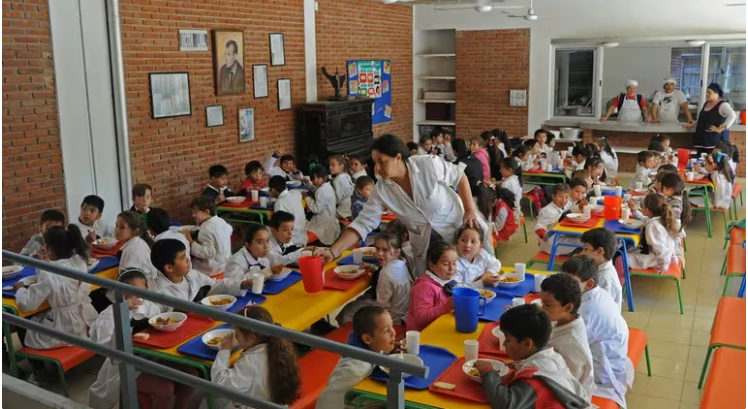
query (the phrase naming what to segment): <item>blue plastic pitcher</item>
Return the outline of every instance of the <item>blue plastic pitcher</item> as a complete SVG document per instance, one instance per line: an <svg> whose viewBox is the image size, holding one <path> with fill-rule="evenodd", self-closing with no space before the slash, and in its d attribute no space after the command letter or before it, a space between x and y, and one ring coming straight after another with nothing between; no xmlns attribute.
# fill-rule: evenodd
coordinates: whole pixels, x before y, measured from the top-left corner
<svg viewBox="0 0 748 409"><path fill-rule="evenodd" d="M478 317L485 313L486 297L480 296L479 292L471 288L457 288L453 290L454 304L454 311L456 327L456 331L462 333L472 333L476 331L478 326Z"/></svg>

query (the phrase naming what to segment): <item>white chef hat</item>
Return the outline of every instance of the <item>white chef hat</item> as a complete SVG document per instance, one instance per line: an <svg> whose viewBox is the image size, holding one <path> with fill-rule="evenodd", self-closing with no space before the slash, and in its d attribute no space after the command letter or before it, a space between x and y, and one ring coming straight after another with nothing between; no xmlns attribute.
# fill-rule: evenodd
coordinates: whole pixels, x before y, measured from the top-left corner
<svg viewBox="0 0 748 409"><path fill-rule="evenodd" d="M677 82L675 78L669 77L664 80L663 85L670 83L674 84L672 85L677 85Z"/></svg>
<svg viewBox="0 0 748 409"><path fill-rule="evenodd" d="M632 79L628 79L626 83L626 87L633 86L639 87L638 86L638 81Z"/></svg>

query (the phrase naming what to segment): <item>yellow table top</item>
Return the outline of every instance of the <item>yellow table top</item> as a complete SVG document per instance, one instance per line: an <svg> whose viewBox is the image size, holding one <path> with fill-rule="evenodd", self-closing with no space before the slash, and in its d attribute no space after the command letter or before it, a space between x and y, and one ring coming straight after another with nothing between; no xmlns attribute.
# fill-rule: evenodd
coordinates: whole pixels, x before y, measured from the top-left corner
<svg viewBox="0 0 748 409"><path fill-rule="evenodd" d="M2 306L12 308L18 312L18 316L24 318L49 309L49 305L46 300L38 309L31 311L22 311L18 306L15 298L7 297L2 297ZM96 276L112 280L116 280L119 270L118 266L115 266L95 274ZM91 285L91 291L95 290L99 288L99 286Z"/></svg>
<svg viewBox="0 0 748 409"><path fill-rule="evenodd" d="M548 232L550 233L573 233L576 235L580 235L586 232L593 229L593 228L581 227L575 227L565 226L558 224ZM631 242L633 242L635 246L638 246L640 238L640 234L629 234L615 233L616 237L626 239ZM603 227L606 220L602 217L600 217L597 224L594 228L597 228Z"/></svg>
<svg viewBox="0 0 748 409"><path fill-rule="evenodd" d="M444 348L459 357L464 356L464 340L477 340L487 323L479 320L477 331L471 334L458 333L455 328L454 315L445 313L421 332L421 340L422 344L432 345ZM448 409L458 409L489 408L489 405L451 397L443 394L434 393L429 390L414 390L405 388L405 400L414 403ZM385 383L368 378L354 387L355 390L383 396L387 394ZM527 270L528 273L549 275L556 273L542 270ZM502 267L505 272L514 272L514 267Z"/></svg>

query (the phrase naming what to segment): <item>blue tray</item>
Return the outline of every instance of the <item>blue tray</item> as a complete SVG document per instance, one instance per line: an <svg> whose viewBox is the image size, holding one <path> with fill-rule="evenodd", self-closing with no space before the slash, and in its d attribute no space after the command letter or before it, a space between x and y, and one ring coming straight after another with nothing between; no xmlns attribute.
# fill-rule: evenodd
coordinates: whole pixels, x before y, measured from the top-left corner
<svg viewBox="0 0 748 409"><path fill-rule="evenodd" d="M419 357L424 361L424 365L429 367L429 374L428 378L423 378L415 376L410 376L404 380L405 387L418 390L425 390L447 369L457 360L456 356L447 350L443 348L427 345L421 345ZM375 380L383 382L388 382L389 375L377 367L372 373L370 377Z"/></svg>
<svg viewBox="0 0 748 409"><path fill-rule="evenodd" d="M267 300L265 296L261 295L256 295L248 291L244 297L238 297L236 303L230 307L226 312L235 313L241 310L246 306L249 301L255 304L262 304Z"/></svg>
<svg viewBox="0 0 748 409"><path fill-rule="evenodd" d="M120 261L117 257L111 256L109 257L104 257L99 259L99 263L94 268L89 270L89 274L95 274L101 272L105 270L119 265Z"/></svg>
<svg viewBox="0 0 748 409"><path fill-rule="evenodd" d="M508 289L499 287L486 287L485 289L493 291L497 293L497 295L504 295L512 297L522 297L526 295L530 292L534 290L534 274L525 273L525 280L516 287Z"/></svg>
<svg viewBox="0 0 748 409"><path fill-rule="evenodd" d="M617 220L611 220L604 223L604 227L610 229L615 233L622 234L635 234L641 232L641 228L632 228L621 223Z"/></svg>
<svg viewBox="0 0 748 409"><path fill-rule="evenodd" d="M8 286L12 286L23 278L31 276L36 275L36 270L34 267L26 266L20 272L17 276L12 279L2 281L2 286L4 287ZM15 298L15 292L7 290L2 290L2 296L7 297Z"/></svg>
<svg viewBox="0 0 748 409"><path fill-rule="evenodd" d="M353 260L353 254L351 254L343 258L338 261L338 265L353 265L355 264ZM379 265L375 256L364 256L362 259L364 262L376 265Z"/></svg>
<svg viewBox="0 0 748 409"><path fill-rule="evenodd" d="M292 285L296 283L302 279L300 272L292 271L287 277L280 281L265 281L263 290L263 294L275 295L283 291Z"/></svg>
<svg viewBox="0 0 748 409"><path fill-rule="evenodd" d="M499 321L501 317L506 310L506 306L511 307L512 303L512 299L514 297L498 293L496 298L490 303L486 305L485 312L483 316L479 316L479 320L483 321L494 322Z"/></svg>
<svg viewBox="0 0 748 409"><path fill-rule="evenodd" d="M602 196L616 196L616 194L615 190L603 190L601 193ZM628 193L628 190L624 189L622 191L622 195L624 195Z"/></svg>
<svg viewBox="0 0 748 409"><path fill-rule="evenodd" d="M210 348L202 342L202 336L207 332L218 329L231 328L231 324L225 324L203 332L194 338L180 346L177 350L182 353L208 360L214 361L217 355L218 351L214 350Z"/></svg>

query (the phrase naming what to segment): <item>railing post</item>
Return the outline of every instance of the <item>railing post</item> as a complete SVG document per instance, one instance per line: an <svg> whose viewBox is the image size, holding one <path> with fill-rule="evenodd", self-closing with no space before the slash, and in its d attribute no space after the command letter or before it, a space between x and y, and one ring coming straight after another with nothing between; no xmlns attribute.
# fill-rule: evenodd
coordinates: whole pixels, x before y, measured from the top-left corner
<svg viewBox="0 0 748 409"><path fill-rule="evenodd" d="M133 355L132 341L131 336L129 307L122 293L118 292L114 292L113 315L115 327L115 341L117 349L126 353L126 354ZM135 376L135 372L133 366L125 362L119 362L120 388L121 404L124 409L138 409L137 390Z"/></svg>
<svg viewBox="0 0 748 409"><path fill-rule="evenodd" d="M397 370L391 369L389 378L387 382L387 409L404 409L404 383L402 379L402 372Z"/></svg>

